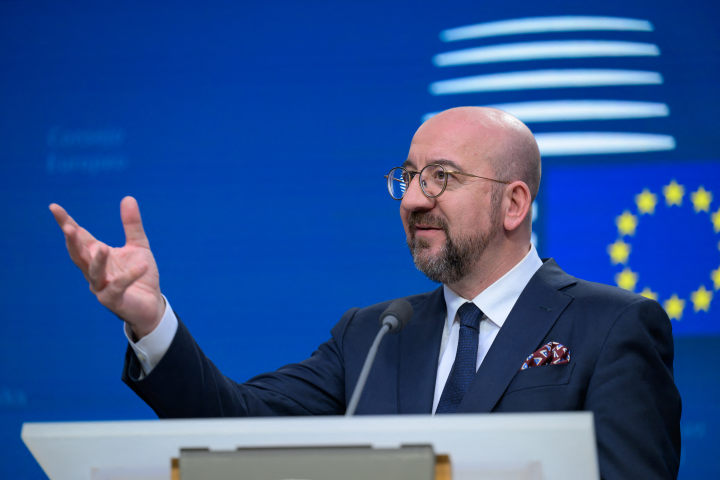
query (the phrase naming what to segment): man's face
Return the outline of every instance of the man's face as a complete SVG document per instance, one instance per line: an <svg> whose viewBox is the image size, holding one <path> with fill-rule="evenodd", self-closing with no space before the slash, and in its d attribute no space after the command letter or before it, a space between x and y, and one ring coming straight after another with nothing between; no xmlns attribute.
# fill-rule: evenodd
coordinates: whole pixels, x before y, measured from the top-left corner
<svg viewBox="0 0 720 480"><path fill-rule="evenodd" d="M411 182L403 198L400 211L409 247L417 268L432 280L440 283L453 284L467 275L476 265L491 242L502 229L500 214L499 195L493 194L493 182L476 178L457 175L448 177L448 187L440 197L433 199L426 197L421 190L417 175ZM494 173L488 160L487 150L478 145L478 135L471 127L440 125L435 128L422 127L414 137L407 160L404 165L408 171L419 171L428 164L441 164L449 171L458 171L493 178Z"/></svg>

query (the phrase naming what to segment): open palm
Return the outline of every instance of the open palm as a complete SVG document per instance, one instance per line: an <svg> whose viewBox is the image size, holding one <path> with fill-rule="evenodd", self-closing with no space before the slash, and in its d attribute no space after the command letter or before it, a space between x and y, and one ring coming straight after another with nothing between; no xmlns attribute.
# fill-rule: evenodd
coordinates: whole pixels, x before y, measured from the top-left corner
<svg viewBox="0 0 720 480"><path fill-rule="evenodd" d="M161 320L165 306L160 290L158 269L147 238L144 231L137 201L131 197L125 197L121 203L121 217L126 237L126 243L124 247L113 248L97 240L86 230L78 225L63 208L56 204L50 205L50 209L64 233L68 251L73 262L79 267L89 284L91 290L101 303L130 325L137 337L141 338L151 332Z"/></svg>

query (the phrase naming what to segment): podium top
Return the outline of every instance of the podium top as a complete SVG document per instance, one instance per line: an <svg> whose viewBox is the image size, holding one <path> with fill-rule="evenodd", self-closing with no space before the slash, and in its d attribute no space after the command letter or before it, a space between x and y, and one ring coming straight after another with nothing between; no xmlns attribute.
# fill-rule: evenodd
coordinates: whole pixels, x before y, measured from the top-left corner
<svg viewBox="0 0 720 480"><path fill-rule="evenodd" d="M471 478L480 469L521 467L532 462L541 462L544 478L599 479L593 419L592 412L565 412L545 414L458 414L437 416L421 415L343 417L336 416L318 417L246 418L58 423L25 423L20 436L51 480L107 478L97 474L103 469L143 472L142 478L169 478L170 459L179 456L181 448L207 448L218 451L249 447L352 446L370 445L375 448L397 448L403 445L431 444L437 454L450 454L455 479Z"/></svg>

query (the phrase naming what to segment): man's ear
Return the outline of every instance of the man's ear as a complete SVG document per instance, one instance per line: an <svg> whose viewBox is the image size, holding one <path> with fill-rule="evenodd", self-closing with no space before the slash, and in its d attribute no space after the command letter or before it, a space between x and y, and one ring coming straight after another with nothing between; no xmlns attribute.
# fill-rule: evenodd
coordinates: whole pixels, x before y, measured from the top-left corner
<svg viewBox="0 0 720 480"><path fill-rule="evenodd" d="M503 200L506 206L504 210L504 216L503 220L505 229L511 231L519 227L529 215L532 202L531 195L529 189L525 183L521 181L514 181L505 188L505 194Z"/></svg>

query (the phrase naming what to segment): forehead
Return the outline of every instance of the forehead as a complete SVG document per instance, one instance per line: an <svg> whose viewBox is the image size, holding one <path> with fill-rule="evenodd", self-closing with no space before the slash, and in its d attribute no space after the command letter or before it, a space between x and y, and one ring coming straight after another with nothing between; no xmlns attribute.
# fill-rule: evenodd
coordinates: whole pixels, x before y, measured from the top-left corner
<svg viewBox="0 0 720 480"><path fill-rule="evenodd" d="M481 125L459 122L437 122L437 124L425 124L420 127L413 138L407 160L406 166L421 168L427 164L438 163L454 166L463 171L475 171L489 169L489 154L497 140Z"/></svg>

